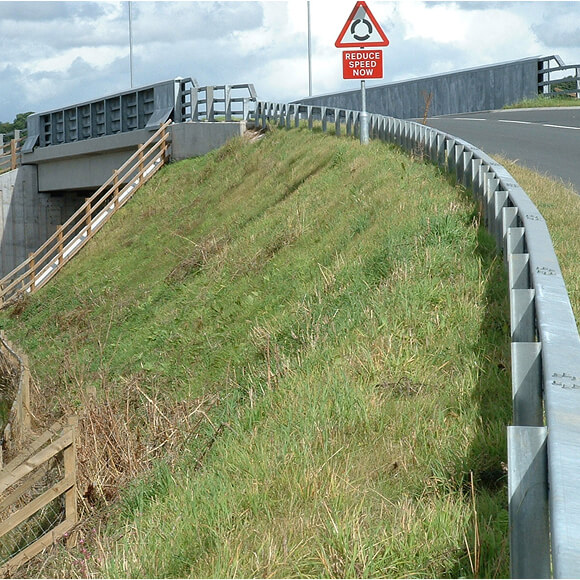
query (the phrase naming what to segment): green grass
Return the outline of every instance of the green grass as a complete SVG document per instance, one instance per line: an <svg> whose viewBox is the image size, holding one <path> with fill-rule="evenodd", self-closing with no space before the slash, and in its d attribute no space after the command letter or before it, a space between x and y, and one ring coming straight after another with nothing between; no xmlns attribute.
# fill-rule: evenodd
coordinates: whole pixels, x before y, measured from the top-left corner
<svg viewBox="0 0 580 580"><path fill-rule="evenodd" d="M539 96L532 99L527 99L511 105L507 105L502 108L506 109L530 108L549 107L561 107L580 106L580 99L569 97L571 96Z"/></svg>
<svg viewBox="0 0 580 580"><path fill-rule="evenodd" d="M83 434L79 445L84 517L82 548L61 551L28 572L59 577L402 577L504 577L508 572L505 434L511 417L507 291L503 265L482 228L472 199L432 166L413 161L395 148L376 141L362 147L357 141L302 130L272 130L256 143L241 138L202 158L187 160L163 169L50 285L0 317L0 326L29 356L38 388L34 401L36 416L47 421L64 413L78 412Z"/></svg>

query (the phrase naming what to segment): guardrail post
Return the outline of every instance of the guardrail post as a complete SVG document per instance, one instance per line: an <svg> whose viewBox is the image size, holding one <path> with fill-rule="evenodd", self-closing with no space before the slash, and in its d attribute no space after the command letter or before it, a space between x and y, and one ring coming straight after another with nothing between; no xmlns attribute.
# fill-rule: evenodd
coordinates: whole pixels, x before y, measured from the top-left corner
<svg viewBox="0 0 580 580"><path fill-rule="evenodd" d="M437 133L437 156L436 160L439 167L444 168L446 161L446 154L445 150L446 140L444 135Z"/></svg>
<svg viewBox="0 0 580 580"><path fill-rule="evenodd" d="M541 349L541 342L511 342L512 399L513 403L513 424L521 426L532 426L539 427L543 426L542 381Z"/></svg>
<svg viewBox="0 0 580 580"><path fill-rule="evenodd" d="M546 477L547 469L546 443L547 437L547 429L543 427L508 426L508 486L510 529L510 570L512 578L551 578L550 561L550 548L548 514L548 494Z"/></svg>
<svg viewBox="0 0 580 580"><path fill-rule="evenodd" d="M461 181L465 189L471 189L473 180L472 169L472 164L473 152L468 150L466 152L465 148L462 157L462 171L463 169L462 181Z"/></svg>
<svg viewBox="0 0 580 580"><path fill-rule="evenodd" d="M525 342L530 343L536 341L535 322L535 310L534 306L535 294L535 289L514 289L510 291L510 321L512 342Z"/></svg>
<svg viewBox="0 0 580 580"><path fill-rule="evenodd" d="M479 158L472 156L471 161L471 188L477 199L481 192L480 170L484 162Z"/></svg>
<svg viewBox="0 0 580 580"><path fill-rule="evenodd" d="M508 232L512 229L518 227L519 220L518 215L518 208L511 206L513 207L506 207L502 208L502 232L503 241L502 246L504 254L504 262L507 269L508 266L508 258L509 254L508 249Z"/></svg>
<svg viewBox="0 0 580 580"><path fill-rule="evenodd" d="M509 261L508 273L510 289L530 289L529 257L529 253L522 253L518 254L511 254Z"/></svg>
<svg viewBox="0 0 580 580"><path fill-rule="evenodd" d="M463 182L464 172L463 157L464 145L455 143L454 153L455 169L455 174L456 182L462 184Z"/></svg>
<svg viewBox="0 0 580 580"><path fill-rule="evenodd" d="M297 104L295 110L294 120L294 124L295 128L299 128L300 124L300 111L301 105Z"/></svg>
<svg viewBox="0 0 580 580"><path fill-rule="evenodd" d="M525 228L521 227L512 227L507 230L506 244L507 248L506 255L507 253L508 260L512 253L513 254L521 254L525 253Z"/></svg>
<svg viewBox="0 0 580 580"><path fill-rule="evenodd" d="M503 208L507 205L509 197L507 191L496 191L493 200L493 219L491 232L494 236L496 240L496 245L499 251L503 246L503 223L502 225Z"/></svg>

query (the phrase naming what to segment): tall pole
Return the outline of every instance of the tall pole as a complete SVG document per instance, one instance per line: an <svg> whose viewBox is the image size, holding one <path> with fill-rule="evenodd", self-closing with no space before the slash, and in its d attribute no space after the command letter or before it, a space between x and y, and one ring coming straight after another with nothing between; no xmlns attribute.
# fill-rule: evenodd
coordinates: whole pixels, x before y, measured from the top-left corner
<svg viewBox="0 0 580 580"><path fill-rule="evenodd" d="M129 37L130 59L130 86L132 89L134 85L133 80L133 52L132 29L132 2L130 1L128 2L129 14Z"/></svg>
<svg viewBox="0 0 580 580"><path fill-rule="evenodd" d="M311 50L311 27L310 4L310 0L308 0L307 3L308 27L308 59L309 81L309 96L312 96L312 73Z"/></svg>

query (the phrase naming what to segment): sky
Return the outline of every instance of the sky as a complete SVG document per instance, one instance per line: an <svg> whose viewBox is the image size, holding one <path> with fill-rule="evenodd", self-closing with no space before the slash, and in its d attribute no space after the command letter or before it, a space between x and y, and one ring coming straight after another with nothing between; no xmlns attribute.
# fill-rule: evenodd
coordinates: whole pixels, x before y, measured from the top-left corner
<svg viewBox="0 0 580 580"><path fill-rule="evenodd" d="M359 81L342 79L342 53L334 44L357 1L353 0L227 1L123 1L0 1L0 122L11 122L18 113L49 111L178 77L193 77L201 86L246 83L252 83L260 99L285 103L309 95L309 70L311 71L313 96L360 87ZM369 86L535 56L560 55L566 64L580 64L580 1L554 2L415 1L409 0L394 2L367 0L367 5L391 43L383 48L384 79L366 82ZM309 69L308 48L309 12L311 40L311 65Z"/></svg>

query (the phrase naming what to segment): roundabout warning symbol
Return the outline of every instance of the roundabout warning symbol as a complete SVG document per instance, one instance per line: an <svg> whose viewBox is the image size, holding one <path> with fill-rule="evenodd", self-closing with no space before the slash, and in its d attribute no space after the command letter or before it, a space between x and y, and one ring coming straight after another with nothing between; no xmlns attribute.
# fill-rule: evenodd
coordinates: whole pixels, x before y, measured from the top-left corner
<svg viewBox="0 0 580 580"><path fill-rule="evenodd" d="M361 48L381 46L388 46L389 40L372 14L364 1L358 1L355 6L335 43L336 48L352 48L356 47Z"/></svg>

